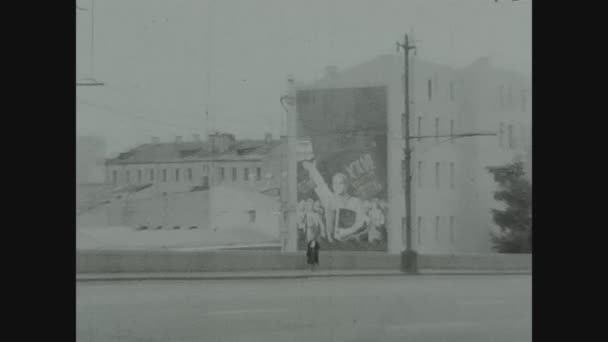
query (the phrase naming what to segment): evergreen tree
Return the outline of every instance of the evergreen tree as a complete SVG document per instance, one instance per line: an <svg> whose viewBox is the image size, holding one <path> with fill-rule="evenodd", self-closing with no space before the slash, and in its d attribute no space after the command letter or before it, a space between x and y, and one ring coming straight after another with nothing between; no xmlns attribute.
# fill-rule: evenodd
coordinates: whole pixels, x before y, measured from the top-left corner
<svg viewBox="0 0 608 342"><path fill-rule="evenodd" d="M504 202L507 205L505 210L492 209L493 219L496 224L501 228L499 233L492 233L491 237L495 250L502 253L532 253L532 207L531 184L524 176L524 168L522 162L518 161L513 163L497 167L489 167L488 170L493 176L495 181L499 184L499 190L494 194L494 198L498 201Z"/></svg>

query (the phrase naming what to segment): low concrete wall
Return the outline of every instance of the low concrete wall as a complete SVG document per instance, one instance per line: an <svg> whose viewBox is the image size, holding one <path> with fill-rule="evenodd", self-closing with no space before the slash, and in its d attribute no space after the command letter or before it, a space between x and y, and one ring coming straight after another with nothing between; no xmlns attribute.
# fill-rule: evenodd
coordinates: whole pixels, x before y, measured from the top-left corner
<svg viewBox="0 0 608 342"><path fill-rule="evenodd" d="M481 254L459 255L418 255L418 268L422 270L426 269L429 270L437 269L444 270L492 270L496 271L505 270L532 271L532 254Z"/></svg>
<svg viewBox="0 0 608 342"><path fill-rule="evenodd" d="M172 272L212 272L303 269L307 267L305 261L305 253L285 253L278 251L215 251L193 252L161 251L78 251L76 261L77 273L107 273ZM328 252L320 254L320 269L338 269L342 270L357 269L389 269L398 270L400 263L399 256L370 252Z"/></svg>
<svg viewBox="0 0 608 342"><path fill-rule="evenodd" d="M284 253L280 251L264 250L233 250L188 252L170 251L90 251L78 251L76 261L77 273L92 273L189 272L220 272L243 271L284 270L296 270L306 268L305 253ZM418 270L443 270L532 271L532 254L480 254L478 255L418 255ZM402 257L381 252L347 252L329 251L320 253L320 269L333 270L371 270L400 270Z"/></svg>

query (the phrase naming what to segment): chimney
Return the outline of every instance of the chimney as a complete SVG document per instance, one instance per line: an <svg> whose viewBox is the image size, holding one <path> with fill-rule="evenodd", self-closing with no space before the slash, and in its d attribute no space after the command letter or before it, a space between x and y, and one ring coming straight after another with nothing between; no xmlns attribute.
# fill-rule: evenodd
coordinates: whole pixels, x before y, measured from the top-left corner
<svg viewBox="0 0 608 342"><path fill-rule="evenodd" d="M265 143L269 143L272 142L272 134L270 133L265 133L264 139Z"/></svg>
<svg viewBox="0 0 608 342"><path fill-rule="evenodd" d="M175 143L177 144L182 143L182 136L176 136L175 139Z"/></svg>
<svg viewBox="0 0 608 342"><path fill-rule="evenodd" d="M334 78L336 77L338 72L338 68L335 66L327 66L325 69L325 77L328 78Z"/></svg>
<svg viewBox="0 0 608 342"><path fill-rule="evenodd" d="M223 135L223 145L224 151L226 151L232 149L235 143L235 137L233 134L225 133Z"/></svg>
<svg viewBox="0 0 608 342"><path fill-rule="evenodd" d="M152 144L159 144L160 142L160 138L158 137L152 137Z"/></svg>
<svg viewBox="0 0 608 342"><path fill-rule="evenodd" d="M199 142L203 141L201 139L201 135L199 134L193 134L192 137L194 142Z"/></svg>
<svg viewBox="0 0 608 342"><path fill-rule="evenodd" d="M210 141L213 147L214 152L223 153L227 151L233 147L235 140L234 135L226 133L215 133L210 136Z"/></svg>

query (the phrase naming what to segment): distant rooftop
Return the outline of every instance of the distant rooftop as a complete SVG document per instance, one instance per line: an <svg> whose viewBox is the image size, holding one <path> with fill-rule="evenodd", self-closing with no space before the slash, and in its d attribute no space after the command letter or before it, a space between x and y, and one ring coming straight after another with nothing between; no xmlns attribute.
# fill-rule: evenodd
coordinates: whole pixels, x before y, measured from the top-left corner
<svg viewBox="0 0 608 342"><path fill-rule="evenodd" d="M256 158L260 158L269 153L275 147L281 144L281 140L271 139L262 139L258 140L247 140L235 141L233 145L228 147L224 152L212 151L212 147L214 147L210 141L200 141L158 142L143 144L120 154L117 157L106 160L108 165L131 164L139 164L161 162L199 161L210 160L248 160Z"/></svg>
<svg viewBox="0 0 608 342"><path fill-rule="evenodd" d="M382 54L356 65L339 70L338 68L332 66L326 68L326 72L324 76L318 80L311 82L305 82L301 84L301 88L318 88L331 87L335 85L342 87L371 85L379 85L384 84L386 80L399 75L403 69L403 54ZM466 72L476 68L486 68L506 76L516 78L526 77L518 72L498 67L492 64L490 57L482 57L472 61L469 65L462 67L456 67L437 63L417 58L411 60L414 71L423 74L427 71L439 71L447 73L455 73Z"/></svg>

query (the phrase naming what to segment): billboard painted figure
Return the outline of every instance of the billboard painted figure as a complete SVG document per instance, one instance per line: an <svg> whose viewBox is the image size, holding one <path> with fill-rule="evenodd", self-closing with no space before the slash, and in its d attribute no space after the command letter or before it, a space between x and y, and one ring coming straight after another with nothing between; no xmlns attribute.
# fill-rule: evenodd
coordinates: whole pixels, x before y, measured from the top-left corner
<svg viewBox="0 0 608 342"><path fill-rule="evenodd" d="M386 114L386 89L382 86L361 88L321 89L299 91L297 95L298 121L298 139L307 140L312 144L312 156L298 162L298 204L297 208L299 236L298 247L303 250L311 239L316 239L324 250L386 250L387 243L386 224L387 207L386 170Z"/></svg>

